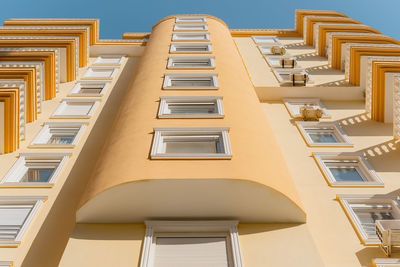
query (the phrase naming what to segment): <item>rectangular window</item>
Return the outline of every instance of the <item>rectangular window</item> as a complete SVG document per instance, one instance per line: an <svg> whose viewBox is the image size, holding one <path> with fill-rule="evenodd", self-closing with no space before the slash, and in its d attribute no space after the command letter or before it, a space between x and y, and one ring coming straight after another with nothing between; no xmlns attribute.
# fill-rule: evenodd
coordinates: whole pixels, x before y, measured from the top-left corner
<svg viewBox="0 0 400 267"><path fill-rule="evenodd" d="M217 74L165 74L164 82L163 85L163 89L189 89L187 90L194 89L218 89Z"/></svg>
<svg viewBox="0 0 400 267"><path fill-rule="evenodd" d="M400 259L385 258L381 258L379 259L373 259L373 266L380 267L400 267Z"/></svg>
<svg viewBox="0 0 400 267"><path fill-rule="evenodd" d="M155 131L153 145L150 158L155 159L169 158L184 159L199 159L222 158L230 159L232 156L228 134L228 128L156 128Z"/></svg>
<svg viewBox="0 0 400 267"><path fill-rule="evenodd" d="M222 107L222 97L218 96L193 96L189 97L181 96L177 96L175 97L161 97L160 106L158 116L160 118L222 118L224 115Z"/></svg>
<svg viewBox="0 0 400 267"><path fill-rule="evenodd" d="M172 36L172 41L210 41L210 38L209 33L174 33Z"/></svg>
<svg viewBox="0 0 400 267"><path fill-rule="evenodd" d="M378 220L392 220L400 218L399 201L384 196L376 195L338 195L338 199L343 207L352 223L355 227L364 244L371 245L380 244L379 239L375 232L375 222Z"/></svg>
<svg viewBox="0 0 400 267"><path fill-rule="evenodd" d="M206 18L204 17L176 17L176 18L175 22L178 23L206 23Z"/></svg>
<svg viewBox="0 0 400 267"><path fill-rule="evenodd" d="M144 267L157 266L183 266L187 267L208 266L242 267L241 256L237 231L237 222L233 221L146 221L146 238L143 245L143 253L140 266Z"/></svg>
<svg viewBox="0 0 400 267"><path fill-rule="evenodd" d="M293 86L298 85L304 85L304 86L308 83L312 82L307 72L303 69L289 69L279 68L275 68L274 67L273 72L280 83L284 84L293 85Z"/></svg>
<svg viewBox="0 0 400 267"><path fill-rule="evenodd" d="M312 153L323 174L327 180L330 186L339 187L343 186L347 187L351 186L358 187L373 186L375 187L384 185L383 182L364 158L364 157L350 153Z"/></svg>
<svg viewBox="0 0 400 267"><path fill-rule="evenodd" d="M277 37L275 36L252 36L253 39L255 43L260 44L279 44L279 41Z"/></svg>
<svg viewBox="0 0 400 267"><path fill-rule="evenodd" d="M170 53L211 53L212 51L211 44L207 43L172 43L170 47Z"/></svg>
<svg viewBox="0 0 400 267"><path fill-rule="evenodd" d="M13 265L13 263L12 262L4 261L0 261L0 267L12 267Z"/></svg>
<svg viewBox="0 0 400 267"><path fill-rule="evenodd" d="M349 147L353 146L350 140L337 123L329 122L296 122L296 125L302 135L308 146L315 147L324 147L328 146L333 147Z"/></svg>
<svg viewBox="0 0 400 267"><path fill-rule="evenodd" d="M183 57L170 57L168 61L168 69L213 69L215 68L215 64L214 57L185 57L181 56Z"/></svg>
<svg viewBox="0 0 400 267"><path fill-rule="evenodd" d="M82 77L82 79L111 79L114 77L118 70L118 68L116 67L96 66L98 67L89 67Z"/></svg>
<svg viewBox="0 0 400 267"><path fill-rule="evenodd" d="M308 108L312 108L316 110L321 110L322 116L321 118L329 118L331 117L329 113L325 107L320 101L318 98L284 98L283 100L286 107L289 112L290 116L293 118L302 118L303 116L300 112L302 108L306 107Z"/></svg>
<svg viewBox="0 0 400 267"><path fill-rule="evenodd" d="M32 153L30 154L21 154L19 158L0 183L2 187L19 186L27 187L28 186L36 187L51 186L55 181L61 169L70 155L69 153L38 153L36 154Z"/></svg>
<svg viewBox="0 0 400 267"><path fill-rule="evenodd" d="M270 67L277 68L294 68L297 66L297 62L295 58L294 57L280 56L264 56L266 60Z"/></svg>
<svg viewBox="0 0 400 267"><path fill-rule="evenodd" d="M175 24L174 27L174 31L204 31L208 30L208 28L206 24Z"/></svg>
<svg viewBox="0 0 400 267"><path fill-rule="evenodd" d="M22 238L33 218L37 212L45 197L0 197L0 246L17 246L21 242Z"/></svg>
<svg viewBox="0 0 400 267"><path fill-rule="evenodd" d="M102 55L98 57L97 57L95 61L94 60L93 65L106 66L117 66L121 65L125 56L119 55Z"/></svg>
<svg viewBox="0 0 400 267"><path fill-rule="evenodd" d="M47 122L31 144L30 147L65 147L70 148L74 147L87 124L85 123L63 123L65 122L57 123L49 123Z"/></svg>
<svg viewBox="0 0 400 267"><path fill-rule="evenodd" d="M79 99L64 99L57 109L56 110L52 115L51 118L90 118L98 104L99 104L99 100Z"/></svg>
<svg viewBox="0 0 400 267"><path fill-rule="evenodd" d="M94 81L78 81L76 85L74 86L69 95L70 96L102 96L105 92L110 84L110 82Z"/></svg>
<svg viewBox="0 0 400 267"><path fill-rule="evenodd" d="M270 44L268 45L259 45L258 47L262 54L267 55L285 55L287 52L285 47L284 46L275 44L276 45Z"/></svg>

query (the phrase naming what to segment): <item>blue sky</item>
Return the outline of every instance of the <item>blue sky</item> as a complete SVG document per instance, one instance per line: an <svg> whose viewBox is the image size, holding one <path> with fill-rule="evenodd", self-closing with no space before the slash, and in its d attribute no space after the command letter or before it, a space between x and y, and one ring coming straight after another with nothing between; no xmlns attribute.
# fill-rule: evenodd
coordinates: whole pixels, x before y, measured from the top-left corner
<svg viewBox="0 0 400 267"><path fill-rule="evenodd" d="M344 13L350 17L376 29L387 35L400 40L399 14L400 6L400 0L272 0L166 0L160 1L146 0L37 0L1 0L0 21L11 18L100 18L100 35L101 39L115 38L120 39L123 32L150 32L153 25L165 16L176 14L210 14L222 19L232 28L294 28L294 9L309 9L332 10Z"/></svg>

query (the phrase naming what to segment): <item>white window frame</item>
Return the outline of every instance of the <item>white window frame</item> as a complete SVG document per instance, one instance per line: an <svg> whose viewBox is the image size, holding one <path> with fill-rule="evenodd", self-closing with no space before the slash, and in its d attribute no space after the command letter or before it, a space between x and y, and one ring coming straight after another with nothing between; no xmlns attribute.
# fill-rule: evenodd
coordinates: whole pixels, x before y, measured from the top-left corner
<svg viewBox="0 0 400 267"><path fill-rule="evenodd" d="M92 97L96 97L103 96L106 91L110 85L110 82L104 81L95 81L85 80L83 81L77 81L77 82L68 95L69 96L73 97L78 96ZM102 87L102 88L99 94L80 93L82 86L96 87Z"/></svg>
<svg viewBox="0 0 400 267"><path fill-rule="evenodd" d="M46 122L42 128L35 138L31 143L29 147L52 148L52 147L61 148L73 148L77 143L80 137L87 125L87 123L83 122ZM48 144L48 142L52 136L51 131L53 129L60 129L59 131L62 133L69 134L70 130L67 129L70 128L74 129L79 128L79 130L75 134L75 136L71 144ZM46 139L46 143L42 142ZM65 130L65 132L61 131Z"/></svg>
<svg viewBox="0 0 400 267"><path fill-rule="evenodd" d="M303 121L295 121L296 125L305 141L308 146L313 147L352 147L353 145L348 137L337 123L333 122L325 122ZM323 132L329 132L335 137L338 142L334 143L315 143L312 139L309 134L309 128L315 128L317 133L319 128Z"/></svg>
<svg viewBox="0 0 400 267"><path fill-rule="evenodd" d="M325 178L330 186L335 187L383 187L384 183L379 177L374 170L366 160L363 156L353 153L348 153L344 152L340 153L328 152L314 152L312 155ZM359 174L365 181L359 182L340 182L336 180L326 164L327 163L331 163L338 164L336 166L341 166L345 167L350 166L355 167Z"/></svg>
<svg viewBox="0 0 400 267"><path fill-rule="evenodd" d="M158 118L223 118L224 114L222 104L222 96L160 96L160 103L158 115ZM211 102L215 105L216 113L209 113L205 114L199 113L189 113L175 114L167 113L169 103L194 103L192 104L201 103L205 103L207 102Z"/></svg>
<svg viewBox="0 0 400 267"><path fill-rule="evenodd" d="M51 116L50 119L57 118L77 118L85 119L90 118L93 114L93 113L99 104L100 103L100 99L63 99L61 103ZM77 103L91 103L92 105L88 113L87 114L71 115L66 115L62 113L62 112L70 102Z"/></svg>
<svg viewBox="0 0 400 267"><path fill-rule="evenodd" d="M191 17L188 16L184 17L176 17L175 22L176 23L205 23L207 22L206 17Z"/></svg>
<svg viewBox="0 0 400 267"><path fill-rule="evenodd" d="M378 267L400 267L400 259L384 258L376 258L378 259L373 259L373 266Z"/></svg>
<svg viewBox="0 0 400 267"><path fill-rule="evenodd" d="M277 37L275 36L252 36L253 41L257 44L268 44L279 45L281 44Z"/></svg>
<svg viewBox="0 0 400 267"><path fill-rule="evenodd" d="M94 61L92 65L95 66L120 66L122 63L125 57L125 55L118 55L109 54L105 55L101 55L97 57L95 61ZM114 58L118 60L116 63L106 63L101 60L105 59L106 58Z"/></svg>
<svg viewBox="0 0 400 267"><path fill-rule="evenodd" d="M284 98L283 100L284 104L292 118L302 118L301 114L300 113L296 113L291 103L297 103L305 105L312 105L316 107L321 109L323 112L322 118L325 119L331 118L331 116L326 108L320 101L320 99L316 98Z"/></svg>
<svg viewBox="0 0 400 267"><path fill-rule="evenodd" d="M395 220L400 218L400 211L399 207L400 203L394 198L389 197L386 195L370 195L356 194L350 195L344 194L342 195L337 195L337 199L345 212L351 223L356 231L358 236L361 240L364 245L377 245L381 244L381 243L378 237L374 238L368 237L366 232L362 226L361 222L358 218L357 214L353 211L352 205L364 205L367 209L370 205L372 209L376 209L380 207L372 207L372 205L383 207L390 205Z"/></svg>
<svg viewBox="0 0 400 267"><path fill-rule="evenodd" d="M285 53L282 55L284 55L288 56L287 52L286 47L280 44L265 44L261 45L258 45L259 51L260 49L261 54L266 55L277 55L271 52L271 48L275 46L279 46L279 47L284 49Z"/></svg>
<svg viewBox="0 0 400 267"><path fill-rule="evenodd" d="M23 237L32 222L38 211L40 207L47 198L48 197L42 196L0 196L0 205L33 205L33 206L29 214L26 218L15 239L13 240L0 240L0 247L16 247L20 244Z"/></svg>
<svg viewBox="0 0 400 267"><path fill-rule="evenodd" d="M308 75L308 79L307 84L311 83L313 82L310 76L306 71L305 69L300 69L302 68L296 69L277 68L272 68L273 72L278 81L282 84L291 84L294 82L289 79L285 79L282 75L283 74L287 75L292 73L299 74L303 75L306 74ZM304 83L300 83L301 85Z"/></svg>
<svg viewBox="0 0 400 267"><path fill-rule="evenodd" d="M231 147L228 134L229 128L154 128L154 135L152 147L151 152L151 158L154 159L228 159L232 158L232 154ZM180 153L166 153L160 152L161 147L163 143L163 137L166 134L174 134L169 136L186 136L194 136L193 139L196 140L196 135L201 136L216 135L220 136L219 140L223 149L222 153Z"/></svg>
<svg viewBox="0 0 400 267"><path fill-rule="evenodd" d="M217 78L217 74L165 74L163 85L163 89L168 90L168 89L172 89L201 90L217 90L219 87ZM174 79L185 79L190 80L205 79L210 80L210 81L212 85L210 86L172 86L172 80Z"/></svg>
<svg viewBox="0 0 400 267"><path fill-rule="evenodd" d="M146 226L146 230L141 258L140 267L152 267L153 265L155 253L155 243L157 234L165 234L170 233L178 236L182 236L182 234L189 233L193 236L199 235L200 236L207 236L208 233L210 237L214 237L216 232L217 234L225 233L227 238L227 246L230 246L232 257L232 267L243 267L241 256L240 246L237 227L238 221L145 221Z"/></svg>
<svg viewBox="0 0 400 267"><path fill-rule="evenodd" d="M202 33L204 32L187 32L183 33L183 32L181 33L173 33L172 36L172 41L200 41L209 42L210 40L210 35L208 32ZM191 38L188 36L204 36L201 38Z"/></svg>
<svg viewBox="0 0 400 267"><path fill-rule="evenodd" d="M288 60L294 60L294 65L293 67L283 68L286 69L293 69L299 67L297 61L295 57L288 56L272 55L265 55L264 57L270 67L275 68L282 68L282 66L279 62L278 65L275 61L277 60L280 61L281 59Z"/></svg>
<svg viewBox="0 0 400 267"><path fill-rule="evenodd" d="M169 69L214 69L215 67L215 62L214 57L210 56L205 57L203 56L190 57L188 56L175 56L173 57L169 57L167 67ZM174 66L175 63L180 63L178 62L188 63L192 62L192 64L190 65L178 66ZM208 64L206 65L197 65L195 64L200 62L205 62Z"/></svg>
<svg viewBox="0 0 400 267"><path fill-rule="evenodd" d="M212 48L210 43L171 43L170 49L170 53L177 54L187 54L200 53L204 54L213 52L212 51ZM200 49L201 50L195 51L176 51L178 50L176 49L181 47L185 47L192 48L201 47L206 49L205 51Z"/></svg>
<svg viewBox="0 0 400 267"><path fill-rule="evenodd" d="M184 23L186 24L175 24L173 30L176 31L207 31L208 29L208 28L207 24L199 24L201 23L195 24L188 24ZM197 28L200 27L200 29Z"/></svg>
<svg viewBox="0 0 400 267"><path fill-rule="evenodd" d="M63 167L68 159L71 155L71 153L23 153L25 154L20 154L18 159L0 182L0 187L51 187L55 182ZM26 164L27 161L33 161L38 162L39 165L41 161L44 163L51 161L58 164L54 171L54 172L49 181L45 183L39 182L19 182L25 174L27 169Z"/></svg>
<svg viewBox="0 0 400 267"><path fill-rule="evenodd" d="M0 261L0 267L12 267L13 265L13 263L9 261Z"/></svg>
<svg viewBox="0 0 400 267"><path fill-rule="evenodd" d="M115 76L119 69L118 67L108 66L92 66L94 67L89 67L83 75L81 79L84 80L86 79L91 80L112 80ZM98 70L111 70L111 74L108 76L102 76L98 77L92 76L89 74L93 73Z"/></svg>

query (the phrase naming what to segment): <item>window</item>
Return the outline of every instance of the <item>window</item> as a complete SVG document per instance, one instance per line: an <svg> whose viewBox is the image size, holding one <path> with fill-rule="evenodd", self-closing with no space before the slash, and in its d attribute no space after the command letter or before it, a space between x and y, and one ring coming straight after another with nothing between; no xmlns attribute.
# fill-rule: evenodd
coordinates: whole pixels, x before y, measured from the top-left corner
<svg viewBox="0 0 400 267"><path fill-rule="evenodd" d="M363 243L367 245L381 244L375 232L375 220L386 220L399 219L400 215L399 204L397 200L389 198L383 195L338 195L338 199L358 233Z"/></svg>
<svg viewBox="0 0 400 267"><path fill-rule="evenodd" d="M164 82L163 85L163 89L218 89L217 74L165 74Z"/></svg>
<svg viewBox="0 0 400 267"><path fill-rule="evenodd" d="M276 77L280 83L285 84L290 84L294 86L297 85L303 85L305 86L307 82L312 82L312 81L307 72L303 69L290 69L278 68L274 68L273 71Z"/></svg>
<svg viewBox="0 0 400 267"><path fill-rule="evenodd" d="M97 67L91 67L86 71L82 77L82 79L111 79L114 77L118 70L118 68L114 67L99 66Z"/></svg>
<svg viewBox="0 0 400 267"><path fill-rule="evenodd" d="M212 51L211 44L207 43L172 43L170 47L170 53L211 53Z"/></svg>
<svg viewBox="0 0 400 267"><path fill-rule="evenodd" d="M70 93L69 96L101 96L103 95L110 84L109 82L93 81L79 81L73 88Z"/></svg>
<svg viewBox="0 0 400 267"><path fill-rule="evenodd" d="M211 69L215 68L215 62L213 57L170 57L168 61L168 66L166 66L170 69L202 69L206 68L207 69Z"/></svg>
<svg viewBox="0 0 400 267"><path fill-rule="evenodd" d="M297 66L297 62L295 58L294 57L274 56L264 56L266 60L270 67L277 68L294 68Z"/></svg>
<svg viewBox="0 0 400 267"><path fill-rule="evenodd" d="M176 17L176 21L174 22L179 23L206 23L206 18L204 17Z"/></svg>
<svg viewBox="0 0 400 267"><path fill-rule="evenodd" d="M338 146L342 147L345 146L349 147L353 145L347 136L342 130L338 124L331 122L296 122L296 125L302 135L308 146L314 147L323 146L321 147L331 146L333 147Z"/></svg>
<svg viewBox="0 0 400 267"><path fill-rule="evenodd" d="M155 132L151 154L152 159L172 158L181 159L200 159L223 158L228 159L232 157L232 156L228 134L228 128L155 128Z"/></svg>
<svg viewBox="0 0 400 267"><path fill-rule="evenodd" d="M362 156L349 153L313 153L313 156L330 186L338 187L343 186L349 187L350 186L384 186L383 182L368 163Z"/></svg>
<svg viewBox="0 0 400 267"><path fill-rule="evenodd" d="M180 96L174 97L161 97L160 106L158 116L160 118L208 118L212 117L217 118L222 118L224 115L222 107L222 97L218 96L194 96L190 97Z"/></svg>
<svg viewBox="0 0 400 267"><path fill-rule="evenodd" d="M279 41L276 36L252 36L253 39L255 43L260 44L279 44Z"/></svg>
<svg viewBox="0 0 400 267"><path fill-rule="evenodd" d="M93 64L94 65L115 66L119 66L122 63L125 56L119 55L102 55L98 57L97 57Z"/></svg>
<svg viewBox="0 0 400 267"><path fill-rule="evenodd" d="M0 261L0 267L12 267L12 265L13 267L12 262L4 261Z"/></svg>
<svg viewBox="0 0 400 267"><path fill-rule="evenodd" d="M0 197L0 246L17 246L21 241L23 236L45 198L46 197Z"/></svg>
<svg viewBox="0 0 400 267"><path fill-rule="evenodd" d="M3 179L1 182L1 186L33 186L33 187L37 186L41 187L46 186L51 186L55 181L60 171L70 155L70 153L32 153L28 154L20 154L19 158Z"/></svg>
<svg viewBox="0 0 400 267"><path fill-rule="evenodd" d="M281 45L275 44L269 44L265 45L260 45L258 46L262 54L269 55L285 55L287 52L285 47Z"/></svg>
<svg viewBox="0 0 400 267"><path fill-rule="evenodd" d="M68 147L72 148L77 142L79 138L87 124L85 123L63 123L65 122L59 123L53 122L51 123L46 123L42 129L33 141L30 146L31 147Z"/></svg>
<svg viewBox="0 0 400 267"><path fill-rule="evenodd" d="M322 104L318 98L285 98L283 100L286 107L289 112L290 116L293 118L301 118L302 116L300 113L300 109L305 106L309 107L313 107L315 109L321 109L323 114L321 118L329 118L331 117L324 105Z"/></svg>
<svg viewBox="0 0 400 267"><path fill-rule="evenodd" d="M98 104L99 104L99 100L76 99L64 99L57 109L56 110L52 115L51 118L90 118Z"/></svg>
<svg viewBox="0 0 400 267"><path fill-rule="evenodd" d="M381 259L374 259L373 261L374 265L372 266L381 267L400 267L400 259L383 258Z"/></svg>
<svg viewBox="0 0 400 267"><path fill-rule="evenodd" d="M206 24L175 24L174 27L174 31L203 31L208 30L208 28Z"/></svg>
<svg viewBox="0 0 400 267"><path fill-rule="evenodd" d="M242 263L236 221L146 221L146 232L140 266L144 267L179 266L191 267L198 266L214 266L241 267Z"/></svg>
<svg viewBox="0 0 400 267"><path fill-rule="evenodd" d="M209 33L174 33L172 36L172 41L210 41L210 38Z"/></svg>

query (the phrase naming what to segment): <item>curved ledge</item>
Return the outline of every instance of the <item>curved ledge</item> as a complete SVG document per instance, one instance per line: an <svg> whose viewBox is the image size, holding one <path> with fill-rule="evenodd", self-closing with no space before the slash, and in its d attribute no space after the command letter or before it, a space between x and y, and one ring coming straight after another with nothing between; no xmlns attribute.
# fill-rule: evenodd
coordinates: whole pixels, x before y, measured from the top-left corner
<svg viewBox="0 0 400 267"><path fill-rule="evenodd" d="M305 212L289 198L282 193L272 188L262 184L245 180L227 179L156 179L152 180L144 180L123 184L110 188L99 194L83 205L77 212L77 223L127 223L142 222L146 220L159 219L235 219L244 222L271 223L304 223L306 219Z"/></svg>

